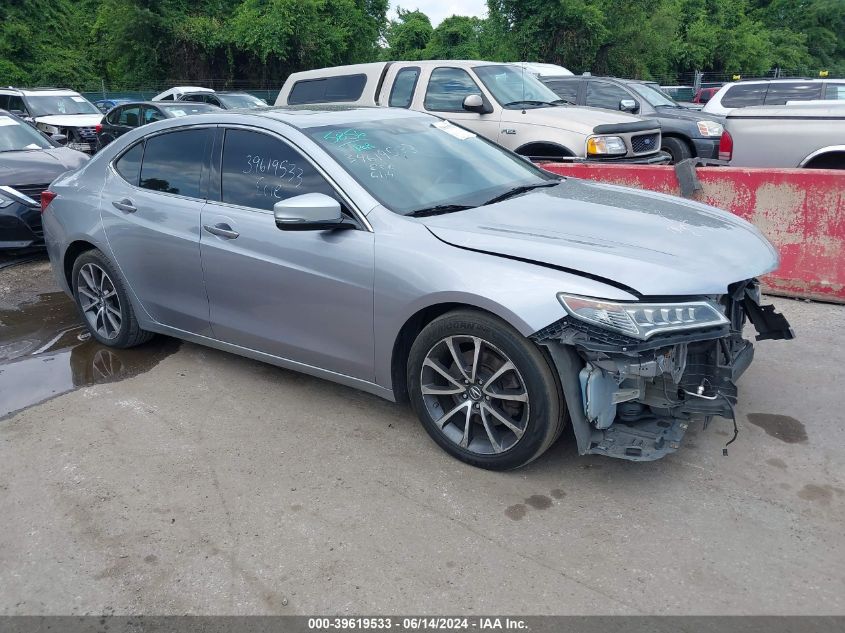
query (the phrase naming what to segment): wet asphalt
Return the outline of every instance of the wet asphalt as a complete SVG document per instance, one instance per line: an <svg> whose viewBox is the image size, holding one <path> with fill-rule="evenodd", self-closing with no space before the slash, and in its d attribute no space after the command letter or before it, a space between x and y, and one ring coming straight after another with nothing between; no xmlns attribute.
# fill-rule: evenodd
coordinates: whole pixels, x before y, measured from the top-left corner
<svg viewBox="0 0 845 633"><path fill-rule="evenodd" d="M691 428L680 451L650 465L577 455L569 432L542 459L518 471L500 474L473 469L449 458L430 441L408 409L350 389L213 350L160 337L134 350L109 350L88 339L72 301L59 292L44 258L12 265L0 257L0 614L156 613L161 614L465 613L564 614L845 614L845 415L842 404L845 306L774 299L797 331L795 342L759 342L754 364L740 382L739 439L721 456L733 427L723 419Z"/></svg>

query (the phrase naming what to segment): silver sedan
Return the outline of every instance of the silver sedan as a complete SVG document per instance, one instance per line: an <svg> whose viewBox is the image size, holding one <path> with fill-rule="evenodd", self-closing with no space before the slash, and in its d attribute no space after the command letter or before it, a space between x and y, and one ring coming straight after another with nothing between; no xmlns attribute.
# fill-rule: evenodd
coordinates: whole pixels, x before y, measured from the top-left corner
<svg viewBox="0 0 845 633"><path fill-rule="evenodd" d="M543 454L571 421L579 452L650 461L676 450L691 419L731 415L738 396L735 381L752 360L753 347L741 334L747 318L764 338L791 338L786 319L761 305L756 276L776 268L778 254L753 226L721 210L663 195L557 177L462 128L432 116L400 109L270 110L223 112L158 122L129 132L100 152L83 169L60 177L42 199L47 248L58 280L75 301L95 340L116 348L142 344L155 334L169 335L322 377L394 400L409 400L431 437L453 456L477 466L499 470L521 466Z"/></svg>

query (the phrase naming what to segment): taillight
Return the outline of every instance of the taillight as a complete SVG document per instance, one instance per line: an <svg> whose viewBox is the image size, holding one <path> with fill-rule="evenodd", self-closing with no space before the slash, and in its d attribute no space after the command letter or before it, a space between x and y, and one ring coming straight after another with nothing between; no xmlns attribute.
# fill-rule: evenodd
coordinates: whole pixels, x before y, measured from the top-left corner
<svg viewBox="0 0 845 633"><path fill-rule="evenodd" d="M57 194L48 190L46 190L41 193L40 201L41 205L41 213L45 212L50 203L56 198Z"/></svg>
<svg viewBox="0 0 845 633"><path fill-rule="evenodd" d="M101 132L102 128L102 124L101 123L97 123L95 127L95 131L98 135Z"/></svg>
<svg viewBox="0 0 845 633"><path fill-rule="evenodd" d="M719 148L719 159L722 160L729 161L732 159L733 147L733 141L732 137L728 131L724 130L720 139Z"/></svg>

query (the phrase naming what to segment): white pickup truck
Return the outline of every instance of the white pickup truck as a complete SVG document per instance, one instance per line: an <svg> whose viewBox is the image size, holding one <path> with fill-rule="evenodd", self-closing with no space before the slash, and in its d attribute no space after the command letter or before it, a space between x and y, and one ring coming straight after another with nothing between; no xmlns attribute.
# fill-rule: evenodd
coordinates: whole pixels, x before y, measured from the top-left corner
<svg viewBox="0 0 845 633"><path fill-rule="evenodd" d="M748 167L845 169L845 101L813 101L774 106L753 106L733 110L727 115L725 127L720 143L719 158L728 161L731 166Z"/></svg>
<svg viewBox="0 0 845 633"><path fill-rule="evenodd" d="M537 160L581 160L651 164L668 162L668 155L661 152L661 135L659 122L607 110L566 105L531 73L516 65L478 61L445 61L381 62L328 68L301 72L290 75L278 95L275 106L334 105L408 108L441 116L522 155Z"/></svg>

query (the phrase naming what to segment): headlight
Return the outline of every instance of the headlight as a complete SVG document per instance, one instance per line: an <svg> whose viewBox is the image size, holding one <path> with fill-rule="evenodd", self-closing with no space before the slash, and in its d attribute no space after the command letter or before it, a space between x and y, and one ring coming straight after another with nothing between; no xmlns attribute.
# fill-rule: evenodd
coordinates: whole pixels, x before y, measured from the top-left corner
<svg viewBox="0 0 845 633"><path fill-rule="evenodd" d="M558 297L563 306L571 316L586 322L636 338L645 340L655 334L673 331L705 328L731 323L711 301L701 301L670 303L624 303L585 298L561 293Z"/></svg>
<svg viewBox="0 0 845 633"><path fill-rule="evenodd" d="M701 135L707 137L711 136L716 137L721 135L723 131L723 125L714 121L706 120L701 120L697 122L698 131Z"/></svg>
<svg viewBox="0 0 845 633"><path fill-rule="evenodd" d="M45 133L50 134L56 134L60 133L59 128L48 124L40 124L40 129L42 129Z"/></svg>
<svg viewBox="0 0 845 633"><path fill-rule="evenodd" d="M593 136L588 138L587 143L587 155L623 155L627 153L627 149L622 138L617 136Z"/></svg>

